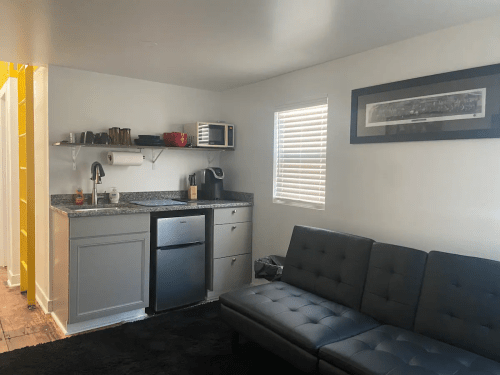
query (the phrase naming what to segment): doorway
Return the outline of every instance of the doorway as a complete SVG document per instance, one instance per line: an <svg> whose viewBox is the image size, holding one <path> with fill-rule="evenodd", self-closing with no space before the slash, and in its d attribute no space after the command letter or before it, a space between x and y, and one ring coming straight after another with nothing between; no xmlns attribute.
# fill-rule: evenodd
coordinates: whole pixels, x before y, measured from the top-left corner
<svg viewBox="0 0 500 375"><path fill-rule="evenodd" d="M18 135L17 76L13 64L0 62L0 165L1 169L0 184L0 237L0 264L7 267L7 282L10 288L19 284L19 245L20 241L19 234L19 181L18 166L19 160Z"/></svg>
<svg viewBox="0 0 500 375"><path fill-rule="evenodd" d="M0 353L65 337L51 317L49 306L51 284L46 270L50 260L48 226L48 213L50 199L48 187L48 112L47 83L48 71L46 66L36 69L33 79L35 127L35 170L37 174L36 193L36 220L43 222L37 226L36 241L36 262L40 272L36 272L36 307L29 311L27 296L20 291L20 221L19 132L19 104L17 66L14 70L14 64L0 62L0 70L7 65L7 78L0 73L0 157L1 174L0 179L0 313Z"/></svg>

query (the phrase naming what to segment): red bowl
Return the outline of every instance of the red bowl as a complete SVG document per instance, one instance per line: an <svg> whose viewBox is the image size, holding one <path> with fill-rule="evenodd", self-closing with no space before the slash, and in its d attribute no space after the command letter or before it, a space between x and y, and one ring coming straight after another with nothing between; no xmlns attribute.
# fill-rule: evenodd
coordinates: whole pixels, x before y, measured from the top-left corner
<svg viewBox="0 0 500 375"><path fill-rule="evenodd" d="M163 138L166 146L169 147L184 147L187 143L187 133L173 132L169 133L163 133Z"/></svg>

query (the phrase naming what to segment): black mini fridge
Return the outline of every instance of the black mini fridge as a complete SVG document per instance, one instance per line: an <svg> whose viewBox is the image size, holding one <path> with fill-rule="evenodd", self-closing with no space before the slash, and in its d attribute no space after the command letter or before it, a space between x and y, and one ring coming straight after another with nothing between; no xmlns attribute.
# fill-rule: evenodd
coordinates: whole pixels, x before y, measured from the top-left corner
<svg viewBox="0 0 500 375"><path fill-rule="evenodd" d="M155 248L151 251L151 273L150 308L156 312L199 302L204 300L206 292L205 283L205 216L201 215L191 216L160 218L152 218L155 239L153 239Z"/></svg>

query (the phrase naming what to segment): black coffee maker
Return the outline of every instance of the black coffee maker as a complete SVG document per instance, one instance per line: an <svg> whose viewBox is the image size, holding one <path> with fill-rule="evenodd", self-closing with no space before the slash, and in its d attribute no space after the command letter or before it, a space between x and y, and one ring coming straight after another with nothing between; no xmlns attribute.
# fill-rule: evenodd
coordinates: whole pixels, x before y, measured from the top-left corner
<svg viewBox="0 0 500 375"><path fill-rule="evenodd" d="M204 170L205 177L204 179L204 183L202 187L204 194L205 199L212 200L217 200L222 199L223 187L223 182L224 174L221 168L216 167L212 167Z"/></svg>

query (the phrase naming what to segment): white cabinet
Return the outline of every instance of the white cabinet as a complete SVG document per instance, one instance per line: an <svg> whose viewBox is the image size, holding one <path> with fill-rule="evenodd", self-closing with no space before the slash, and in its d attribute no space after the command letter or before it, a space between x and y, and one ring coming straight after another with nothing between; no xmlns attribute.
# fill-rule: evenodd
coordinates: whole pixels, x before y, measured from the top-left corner
<svg viewBox="0 0 500 375"><path fill-rule="evenodd" d="M52 212L52 240L54 252L54 314L60 325L70 332L70 326L98 319L104 319L147 307L149 303L149 284L150 248L149 244L150 214L119 215L71 218Z"/></svg>
<svg viewBox="0 0 500 375"><path fill-rule="evenodd" d="M207 272L207 298L214 298L223 293L243 286L251 283L252 275L252 207L239 207L235 208L226 208L214 209L213 222L211 237L211 254Z"/></svg>
<svg viewBox="0 0 500 375"><path fill-rule="evenodd" d="M214 258L230 257L236 255L251 253L252 227L252 222L243 222L241 223L218 224L214 225Z"/></svg>
<svg viewBox="0 0 500 375"><path fill-rule="evenodd" d="M214 291L223 292L229 291L251 283L252 259L251 253L245 254L214 259Z"/></svg>
<svg viewBox="0 0 500 375"><path fill-rule="evenodd" d="M214 223L217 225L231 223L248 222L252 222L252 207L236 207L234 208L222 208L214 209Z"/></svg>

